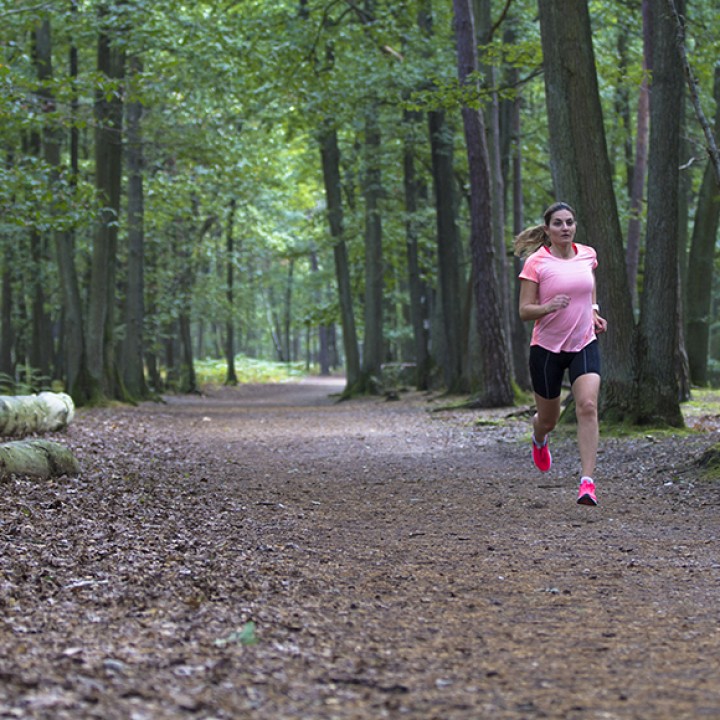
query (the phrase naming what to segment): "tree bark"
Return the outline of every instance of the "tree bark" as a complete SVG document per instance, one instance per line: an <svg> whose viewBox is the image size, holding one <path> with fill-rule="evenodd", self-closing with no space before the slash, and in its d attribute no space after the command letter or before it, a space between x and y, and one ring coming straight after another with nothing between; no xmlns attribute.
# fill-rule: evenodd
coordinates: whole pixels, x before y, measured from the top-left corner
<svg viewBox="0 0 720 720"><path fill-rule="evenodd" d="M142 130L143 107L141 102L134 100L127 107L127 178L128 251L127 284L125 307L125 336L123 342L121 361L121 371L126 391L132 399L144 399L148 394L144 371L144 193L143 176L144 168ZM135 55L129 63L132 78L136 78L142 71L142 61Z"/></svg>
<svg viewBox="0 0 720 720"><path fill-rule="evenodd" d="M320 320L318 327L318 350L317 361L319 365L319 372L320 376L330 376L329 328L324 318ZM310 253L310 267L311 271L315 276L319 271L319 265L317 253L314 249ZM313 292L317 308L324 307L323 295L319 287Z"/></svg>
<svg viewBox="0 0 720 720"><path fill-rule="evenodd" d="M13 358L14 336L12 320L13 312L12 274L10 269L14 266L13 259L13 246L9 243L3 243L2 286L0 312L0 373L5 374L10 378L14 377L15 364Z"/></svg>
<svg viewBox="0 0 720 720"><path fill-rule="evenodd" d="M630 198L630 218L628 224L626 248L626 259L627 279L634 309L638 307L639 301L637 283L642 227L643 202L647 165L649 122L649 75L652 69L652 35L649 18L649 0L642 0L643 52L643 76L639 92L636 128L635 162L633 168Z"/></svg>
<svg viewBox="0 0 720 720"><path fill-rule="evenodd" d="M39 371L41 375L47 377L51 376L52 344L51 320L46 308L47 304L45 290L47 283L45 276L45 268L47 264L48 242L46 235L34 229L30 233L30 245L32 265L32 321L30 351L29 356L31 366ZM38 23L35 28L33 49L34 61L40 88L37 92L37 102L44 113L48 114L56 109L54 99L48 88L53 75L51 36L51 28L49 19L45 18ZM57 142L55 137L56 133L50 129L50 124L46 123L42 135L33 131L31 143L35 155L47 158L43 149L43 139Z"/></svg>
<svg viewBox="0 0 720 720"><path fill-rule="evenodd" d="M687 275L693 281L687 283L686 295L687 299L687 349L692 383L703 386L708 382L707 367L711 323L712 283L714 270L715 250L720 220L720 187L713 167L712 160L708 159L701 184L693 228ZM720 63L715 66L714 93L716 105L715 132L720 126Z"/></svg>
<svg viewBox="0 0 720 720"><path fill-rule="evenodd" d="M518 234L525 228L523 205L523 170L521 110L522 98L519 91L510 104L506 113L509 118L508 124L508 173L511 178L512 216L513 237ZM513 275L513 299L511 316L513 364L514 378L519 388L528 391L532 389L528 361L528 346L526 325L520 318L517 309L519 304L520 282L518 276L522 267L522 261L518 258L514 258ZM517 87L519 76L517 68L511 67L508 73L508 84L512 87ZM514 28L507 32L504 41L508 44L515 44L516 38Z"/></svg>
<svg viewBox="0 0 720 720"><path fill-rule="evenodd" d="M360 380L360 361L355 322L349 266L344 235L342 196L340 173L340 154L336 130L328 119L323 125L320 137L320 150L330 233L333 241L333 250L341 320L346 370L346 387L343 395L349 395Z"/></svg>
<svg viewBox="0 0 720 720"><path fill-rule="evenodd" d="M90 399L86 391L91 385L87 364L84 325L84 315L78 275L75 263L75 239L73 230L55 230L54 238L62 296L63 310L62 324L65 386L78 405L86 404ZM79 172L79 131L74 123L70 131L70 187L74 190ZM75 84L78 76L77 47L73 43L69 52L69 74ZM60 163L60 149L59 144L46 143L46 156L49 163L57 167ZM70 101L71 117L76 120L79 110L79 101L75 89ZM77 13L77 0L71 0L72 13ZM52 147L52 157L47 154Z"/></svg>
<svg viewBox="0 0 720 720"><path fill-rule="evenodd" d="M473 404L478 407L495 407L511 405L514 400L511 379L510 358L502 320L502 309L494 257L489 160L482 113L465 105L462 109L470 177L471 235L470 241L479 339L481 344L483 386L481 395ZM471 77L477 70L477 56L473 18L470 0L453 0L456 36L459 80L462 86L470 87Z"/></svg>
<svg viewBox="0 0 720 720"><path fill-rule="evenodd" d="M459 236L457 225L457 206L454 169L454 153L452 132L444 112L435 110L428 113L428 118L436 217L437 237L438 273L440 312L442 319L442 338L439 344L442 350L438 360L443 369L443 380L449 392L456 393L464 390L462 372L462 303L464 283L461 278Z"/></svg>
<svg viewBox="0 0 720 720"><path fill-rule="evenodd" d="M113 347L112 337L114 333L112 319L114 308L114 288L122 167L122 103L120 91L114 92L109 99L104 91L98 91L95 103L96 132L95 149L96 188L103 204L97 224L92 251L86 343L86 350L90 382L87 395L95 401L101 401L114 393L115 364L112 357ZM98 38L97 59L97 71L109 79L120 82L124 74L124 52L114 46L106 23L107 7L102 7L99 12L101 30Z"/></svg>
<svg viewBox="0 0 720 720"><path fill-rule="evenodd" d="M227 312L225 344L225 351L227 370L225 385L234 386L238 384L238 380L235 367L235 333L234 310L234 292L235 242L234 237L235 217L237 201L234 197L229 202L226 235L226 279L227 283L226 290Z"/></svg>
<svg viewBox="0 0 720 720"><path fill-rule="evenodd" d="M39 479L47 479L64 475L75 476L79 474L81 468L70 450L58 443L44 440L25 440L11 442L0 445L0 480L5 480L14 475L27 476Z"/></svg>
<svg viewBox="0 0 720 720"><path fill-rule="evenodd" d="M648 172L653 181L648 188L648 211L645 267L639 331L639 392L636 419L639 423L665 423L679 428L684 424L679 402L679 390L675 358L678 341L678 326L675 321L678 298L678 269L680 130L680 115L678 111L683 102L683 81L682 70L674 55L675 28L665 0L650 0L653 32L653 69L650 104L650 134Z"/></svg>
<svg viewBox="0 0 720 720"><path fill-rule="evenodd" d="M490 181L493 243L495 250L496 273L499 285L499 297L510 365L514 366L513 337L511 315L511 304L510 275L508 263L508 248L505 241L505 191L502 164L502 134L500 104L498 88L499 83L498 70L494 65L483 64L480 69L484 75L485 89L490 93L490 100L485 105L484 113L488 150ZM474 17L477 45L491 43L493 29L491 9L491 0L473 0Z"/></svg>
<svg viewBox="0 0 720 720"><path fill-rule="evenodd" d="M43 392L37 395L0 396L0 436L22 436L34 433L50 432L64 429L74 418L75 408L72 398L65 393Z"/></svg>
<svg viewBox="0 0 720 720"><path fill-rule="evenodd" d="M365 273L364 334L362 368L362 383L364 391L376 392L380 389L375 384L380 381L384 356L383 312L383 295L384 279L382 220L380 202L382 192L380 163L381 139L378 117L378 103L373 99L366 109L364 122L365 132L364 148L365 170L363 182L363 195L365 203Z"/></svg>
<svg viewBox="0 0 720 720"><path fill-rule="evenodd" d="M419 242L420 231L418 214L422 193L416 170L416 141L417 128L422 118L422 113L406 111L404 115L405 138L404 145L404 173L405 209L407 217L405 229L408 275L408 286L410 298L409 309L414 341L414 357L416 366L415 385L418 390L427 390L430 385L430 370L428 300L429 289L421 276Z"/></svg>

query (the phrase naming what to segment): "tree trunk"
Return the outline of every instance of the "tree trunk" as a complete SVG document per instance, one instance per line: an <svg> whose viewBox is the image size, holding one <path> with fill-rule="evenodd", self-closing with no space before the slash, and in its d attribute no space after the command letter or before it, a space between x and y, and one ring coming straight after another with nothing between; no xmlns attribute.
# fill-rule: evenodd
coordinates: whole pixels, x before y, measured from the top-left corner
<svg viewBox="0 0 720 720"><path fill-rule="evenodd" d="M684 424L679 402L679 391L675 357L678 342L676 316L678 297L678 222L680 146L680 115L678 110L683 104L683 74L675 54L675 27L665 0L650 0L653 32L653 69L650 104L650 134L648 172L653 181L648 188L648 211L645 267L639 331L639 392L636 419L639 423L661 423L679 427Z"/></svg>
<svg viewBox="0 0 720 720"><path fill-rule="evenodd" d="M237 201L234 197L229 202L226 236L226 273L227 285L226 289L227 311L225 346L225 353L227 368L225 383L227 385L234 386L238 384L238 380L235 367L235 331L234 288L235 244L234 237L235 217Z"/></svg>
<svg viewBox="0 0 720 720"><path fill-rule="evenodd" d="M83 310L79 280L75 262L75 239L73 230L55 230L54 237L63 304L63 342L65 386L78 405L86 404L91 399L87 394L87 388L91 385L87 364ZM71 185L74 190L75 180L79 173L79 131L74 123L70 131L70 151ZM51 165L60 166L60 144L50 144L46 142L46 157ZM69 54L69 73L74 83L78 76L77 48L72 45ZM73 90L70 106L72 119L76 119L79 111L79 102L76 90ZM73 13L77 11L77 2L72 0L71 4ZM47 154L52 147L52 157Z"/></svg>
<svg viewBox="0 0 720 720"><path fill-rule="evenodd" d="M46 309L47 304L45 290L47 283L45 268L47 264L48 244L46 236L33 229L30 233L30 243L32 266L32 331L30 349L30 363L33 368L38 370L42 376L49 377L51 374L52 344L51 319ZM35 66L40 88L37 92L37 101L43 112L49 113L55 110L54 98L48 89L53 76L50 20L46 18L38 23L35 28L33 48ZM38 158L42 155L47 159L42 149L41 135L33 131L32 136L33 151ZM55 141L54 132L50 130L50 124L46 122L43 134L44 139Z"/></svg>
<svg viewBox="0 0 720 720"><path fill-rule="evenodd" d="M507 143L509 156L508 171L511 177L512 215L513 236L519 234L525 228L523 206L523 166L521 112L522 96L518 93L509 105L508 115L509 139ZM526 325L520 318L517 309L519 304L520 282L518 277L522 267L522 261L518 258L514 258L513 277L513 301L511 314L513 365L515 381L520 389L528 391L532 390L528 361L528 345ZM517 68L511 67L508 73L508 84L512 87L518 87L519 73ZM514 28L506 34L504 41L508 44L515 44L516 40Z"/></svg>
<svg viewBox="0 0 720 720"><path fill-rule="evenodd" d="M349 395L360 380L360 360L355 323L349 265L344 237L342 194L340 175L340 154L337 137L337 132L330 122L326 121L323 126L320 138L320 147L330 234L333 240L333 250L338 291L346 370L346 387L343 395Z"/></svg>
<svg viewBox="0 0 720 720"><path fill-rule="evenodd" d="M486 104L484 114L488 147L491 199L493 244L495 249L496 272L499 285L499 299L502 315L504 332L508 349L510 366L514 365L513 339L511 315L511 306L518 307L511 302L510 277L508 262L508 248L505 242L505 191L502 164L502 137L498 71L497 66L483 64L480 69L485 79L485 85L490 93L490 101ZM473 0L477 45L491 43L493 30L491 10L491 0Z"/></svg>
<svg viewBox="0 0 720 720"><path fill-rule="evenodd" d="M283 321L282 330L283 344L285 348L286 361L291 362L296 359L296 354L293 350L291 338L292 302L293 297L295 258L291 256L288 260L287 271L287 277L284 296L283 309Z"/></svg>
<svg viewBox="0 0 720 720"><path fill-rule="evenodd" d="M92 252L86 344L86 350L90 381L87 396L97 401L103 400L114 392L113 325L115 268L122 168L122 101L119 91L108 98L104 91L98 91L95 103L95 166L97 191L103 205L97 225ZM97 69L100 74L114 80L121 80L124 74L124 55L122 50L113 47L106 21L107 7L99 10L101 30L98 40Z"/></svg>
<svg viewBox="0 0 720 720"><path fill-rule="evenodd" d="M384 356L383 309L383 290L384 282L382 223L380 200L382 191L380 166L381 138L378 120L378 103L372 100L365 114L365 171L363 183L363 195L365 203L365 273L364 334L362 368L362 379L363 391L376 392L379 388L375 385L381 379Z"/></svg>
<svg viewBox="0 0 720 720"><path fill-rule="evenodd" d="M643 76L639 92L637 118L635 160L632 177L632 184L630 196L630 212L626 248L626 257L627 279L632 299L633 307L637 309L639 302L638 297L637 278L639 263L642 225L643 201L647 164L649 121L649 81L648 76L652 67L652 35L649 18L649 0L642 0L643 50Z"/></svg>
<svg viewBox="0 0 720 720"><path fill-rule="evenodd" d="M78 379L85 376L86 372L82 309L79 284L74 262L74 242L71 230L54 230L54 243L62 293L63 315L62 328L64 336L61 343L63 358L61 363L66 387L80 405L88 400L83 394ZM43 132L43 143L45 160L51 168L50 180L60 197L61 139L58 132L51 124L47 124ZM49 81L53 74L49 20L45 20L36 29L36 59L39 78L43 81ZM54 98L46 86L42 92L44 108L49 111L55 108ZM71 168L77 166L76 146L71 146ZM77 77L77 66L71 62L71 77ZM73 104L73 113L77 110Z"/></svg>
<svg viewBox="0 0 720 720"><path fill-rule="evenodd" d="M148 393L144 371L144 194L143 179L144 165L142 143L142 120L143 108L141 103L135 100L127 105L127 139L128 253L127 284L125 310L125 334L122 351L121 371L126 392L134 399L144 399ZM142 71L142 62L135 55L130 61L131 76L135 79Z"/></svg>
<svg viewBox="0 0 720 720"><path fill-rule="evenodd" d="M614 105L618 136L622 139L624 154L625 183L628 197L632 194L632 184L634 169L633 148L631 124L630 94L628 85L624 82L618 82L615 88ZM618 29L617 41L618 67L620 77L625 78L628 74L628 28L622 24Z"/></svg>
<svg viewBox="0 0 720 720"><path fill-rule="evenodd" d="M45 440L25 440L11 442L0 445L0 480L5 481L14 475L27 476L39 479L47 479L64 475L75 476L79 474L81 468L70 450L58 443Z"/></svg>
<svg viewBox="0 0 720 720"><path fill-rule="evenodd" d="M481 407L495 407L512 405L514 399L511 381L510 359L502 319L502 308L494 261L489 160L482 114L479 110L463 106L462 111L470 175L471 229L471 251L478 331L482 355L483 390L475 405ZM459 81L462 86L470 85L472 75L477 72L477 56L473 19L470 0L453 0L457 48Z"/></svg>
<svg viewBox="0 0 720 720"><path fill-rule="evenodd" d="M709 158L705 169L699 194L693 229L687 275L692 281L687 283L687 326L686 337L691 379L692 383L703 386L708 382L707 367L711 321L712 285L716 244L720 219L720 185L717 180L712 162ZM716 103L715 132L720 128L720 63L715 68L714 94Z"/></svg>
<svg viewBox="0 0 720 720"><path fill-rule="evenodd" d="M457 225L457 205L455 188L453 134L443 111L429 111L428 118L436 214L438 261L438 279L443 333L441 342L442 354L439 360L444 372L444 381L449 393L463 392L462 366L462 303L464 283L461 278L459 255L459 237Z"/></svg>
<svg viewBox="0 0 720 720"><path fill-rule="evenodd" d="M194 358L192 348L192 336L191 331L190 310L186 304L178 318L180 349L179 386L178 388L181 393L198 393L196 375L194 368Z"/></svg>
<svg viewBox="0 0 720 720"><path fill-rule="evenodd" d="M13 246L9 243L4 243L3 251L2 290L0 312L0 373L14 379L15 364L13 360L14 335L12 321L12 310L13 298L11 269L14 265L13 260Z"/></svg>
<svg viewBox="0 0 720 720"><path fill-rule="evenodd" d="M75 412L75 408L72 398L65 393L43 392L37 395L0 396L0 436L22 436L35 433L53 432L66 428L73 419Z"/></svg>
<svg viewBox="0 0 720 720"><path fill-rule="evenodd" d="M587 243L598 250L598 300L608 321L608 332L602 337L603 373L601 413L621 418L632 412L636 386L633 345L635 333L630 294L627 284L622 239L608 156L594 59L590 21L587 3L576 0L538 0L549 128L550 158L557 197L574 205L580 224L578 241Z"/></svg>
<svg viewBox="0 0 720 720"><path fill-rule="evenodd" d="M193 294L196 272L196 263L191 243L188 238L194 238L196 227L191 224L187 224L182 220L178 220L175 241L175 256L181 261L178 276L178 308L179 352L176 359L179 363L177 371L178 390L183 393L194 393L198 391L194 366L194 356L192 342L191 323ZM204 235L208 232L215 222L215 217L209 217L204 220L200 226L196 242L201 242ZM197 217L198 212L197 201L193 199L193 211Z"/></svg>
<svg viewBox="0 0 720 720"><path fill-rule="evenodd" d="M418 390L427 390L430 385L430 361L428 323L428 288L421 275L420 267L419 238L420 232L418 216L419 200L422 194L415 167L417 126L422 118L422 113L406 111L404 115L405 136L404 151L404 171L405 209L407 217L405 228L406 238L408 277L408 286L410 298L409 310L414 342L414 357L416 366L415 383Z"/></svg>
<svg viewBox="0 0 720 720"><path fill-rule="evenodd" d="M318 326L318 348L317 361L319 365L319 374L322 376L330 376L329 329L323 317ZM319 264L316 250L310 251L310 269L313 274L319 273ZM316 305L319 308L324 306L322 291L317 287L314 294Z"/></svg>

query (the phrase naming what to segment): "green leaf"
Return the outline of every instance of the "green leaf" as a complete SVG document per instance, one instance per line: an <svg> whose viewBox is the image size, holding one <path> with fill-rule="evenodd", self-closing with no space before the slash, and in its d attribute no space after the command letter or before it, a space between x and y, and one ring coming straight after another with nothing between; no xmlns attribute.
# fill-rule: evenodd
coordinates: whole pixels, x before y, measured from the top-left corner
<svg viewBox="0 0 720 720"><path fill-rule="evenodd" d="M256 633L256 624L252 621L247 621L243 627L232 632L224 638L220 638L216 639L214 644L219 647L225 647L231 644L252 645L257 644L258 640Z"/></svg>

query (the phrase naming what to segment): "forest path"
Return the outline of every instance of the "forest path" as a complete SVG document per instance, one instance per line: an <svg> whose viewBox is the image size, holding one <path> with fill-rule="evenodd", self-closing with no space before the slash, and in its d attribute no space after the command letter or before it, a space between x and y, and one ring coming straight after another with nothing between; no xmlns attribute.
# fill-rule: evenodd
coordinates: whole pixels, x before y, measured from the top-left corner
<svg viewBox="0 0 720 720"><path fill-rule="evenodd" d="M70 444L83 462L83 476L42 486L18 480L5 492L2 604L6 611L0 642L0 717L205 718L403 718L444 720L486 718L720 718L719 487L695 481L691 463L717 437L712 433L662 438L604 439L601 446L597 509L575 504L577 455L573 436L558 432L553 439L554 468L545 476L535 471L529 457L527 417L508 417L509 411L438 410L443 400L410 392L394 403L375 398L337 403L338 381L216 389L205 396L168 398L165 404L83 411L61 440Z"/></svg>

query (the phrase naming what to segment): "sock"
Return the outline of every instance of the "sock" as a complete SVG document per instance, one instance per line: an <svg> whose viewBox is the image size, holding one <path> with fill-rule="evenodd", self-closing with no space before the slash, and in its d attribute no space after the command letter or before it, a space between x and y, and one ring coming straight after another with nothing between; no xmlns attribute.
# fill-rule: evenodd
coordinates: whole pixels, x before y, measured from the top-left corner
<svg viewBox="0 0 720 720"><path fill-rule="evenodd" d="M536 447L540 448L544 447L547 443L548 442L548 438L547 436L542 444L538 443L533 433L532 437L533 443L534 443Z"/></svg>
<svg viewBox="0 0 720 720"><path fill-rule="evenodd" d="M582 476L580 479L580 484L584 483L583 482L583 481L587 481L594 484L594 479L588 476Z"/></svg>

